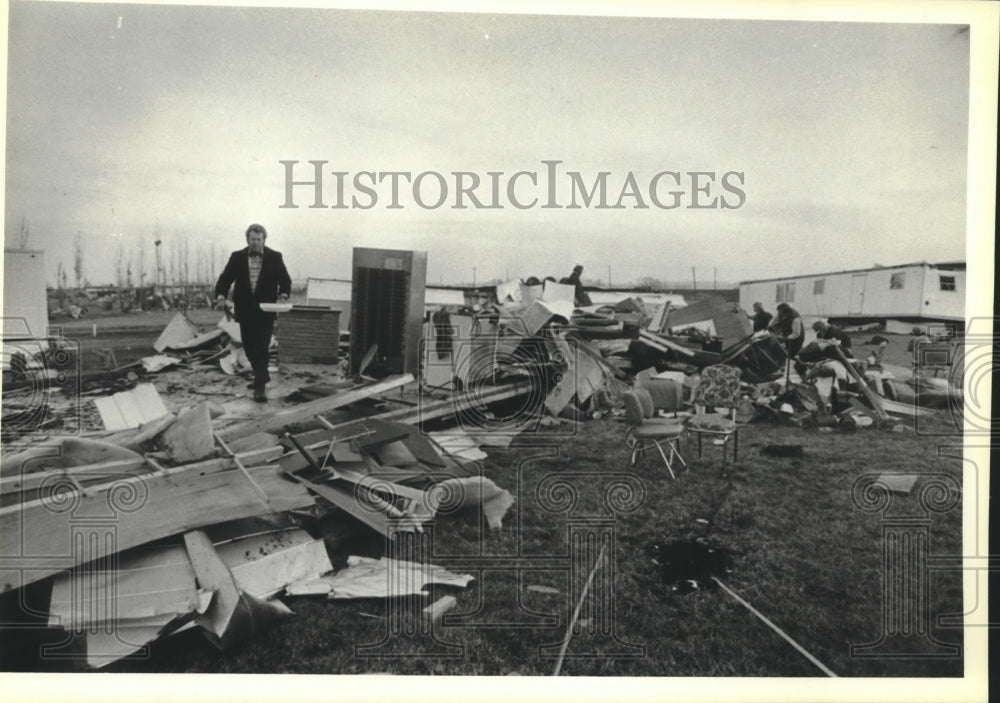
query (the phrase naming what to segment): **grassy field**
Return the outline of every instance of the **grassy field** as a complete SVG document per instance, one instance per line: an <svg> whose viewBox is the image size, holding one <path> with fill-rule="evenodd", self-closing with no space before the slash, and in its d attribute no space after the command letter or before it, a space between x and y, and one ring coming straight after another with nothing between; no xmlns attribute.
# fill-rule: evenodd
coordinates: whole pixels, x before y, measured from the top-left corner
<svg viewBox="0 0 1000 703"><path fill-rule="evenodd" d="M662 581L651 557L652 546L683 539L732 551L731 570L719 578L840 676L956 676L962 673L962 659L851 657L851 647L879 640L883 619L883 513L862 512L852 495L852 485L862 474L889 472L942 475L961 480L959 461L935 457L938 438L876 429L845 435L751 423L741 430L740 459L723 467L718 447L708 447L702 461L686 446L690 467L674 480L650 457L626 474L622 424L603 419L580 424L578 434L546 447L543 434L529 434L508 450L490 449L482 472L518 495L501 531L489 532L474 518L457 514L439 519L432 528L434 562L477 578L467 589L454 591L458 604L431 633L392 637L400 621L409 622L418 606L378 601L287 600L297 616L227 652L218 652L192 632L156 644L149 660L122 661L109 668L117 672L241 672L449 674L550 674L582 581L597 555L592 549L573 572L568 535L571 524L592 516L612 520L613 548L582 613L583 623L570 642L564 675L738 676L815 676L820 671L722 590L704 587L683 594ZM931 572L929 621L934 638L960 644L961 630L934 627L937 614L962 612L960 572ZM930 515L931 554L959 554L961 507ZM386 546L364 534L350 538L326 533L336 561L351 553L378 555ZM767 444L800 444L805 455L794 459L773 459L760 452ZM890 514L920 513L919 482L911 495L896 497ZM619 505L607 487L630 477L635 491ZM908 643L915 655L937 652L930 639ZM532 584L556 587L558 594L528 591ZM385 641L382 647L366 655L363 647ZM571 509L565 499L572 489L577 497ZM613 574L613 588L601 578ZM552 482L563 482L562 495Z"/></svg>
<svg viewBox="0 0 1000 703"><path fill-rule="evenodd" d="M664 582L654 557L657 544L706 545L731 554L731 564L718 577L840 676L956 676L962 673L961 657L852 657L851 646L875 642L883 634L883 597L900 595L883 570L886 517L926 514L931 556L961 554L961 462L937 455L942 438L928 431L953 432L951 416L943 411L918 431L870 429L848 434L755 423L741 428L739 460L723 465L718 448L708 445L701 461L690 443L682 449L690 465L673 481L653 454L628 471L623 423L610 418L523 432L509 449L490 448L479 470L518 498L499 531L491 531L473 514L441 516L429 529L434 563L477 577L466 590L438 589L421 602L287 600L297 615L225 652L219 652L193 630L154 644L149 657L118 662L106 670L122 672L355 673L525 675L550 674L583 583L597 556L597 546L580 552L569 536L587 528L607 536L609 552L584 606L561 672L568 675L716 676L815 676L819 670L710 580L687 594ZM119 359L152 353L151 345L173 312L73 322L63 331L92 345L119 349ZM932 571L922 575L929 589L929 608L904 598L901 611L916 614L938 641L961 644L961 630L938 627L937 615L963 612L960 571ZM888 512L868 512L852 489L859 478L883 473L921 476L912 494L895 496ZM311 528L324 537L335 565L351 554L378 556L387 551L381 539L361 529L345 534L343 520L327 520ZM422 606L447 592L459 602L433 630L405 634ZM928 512L921 502L921 488L936 478L953 481L942 495L955 503L940 512ZM908 367L907 337L887 335L892 339L884 361ZM919 656L942 651L929 637L890 644ZM801 457L776 458L761 451L769 445L802 445ZM199 326L215 325L220 313L200 310L191 315ZM857 356L865 355L864 335L855 335ZM533 584L555 588L557 593L528 590ZM96 323L99 335L86 337Z"/></svg>

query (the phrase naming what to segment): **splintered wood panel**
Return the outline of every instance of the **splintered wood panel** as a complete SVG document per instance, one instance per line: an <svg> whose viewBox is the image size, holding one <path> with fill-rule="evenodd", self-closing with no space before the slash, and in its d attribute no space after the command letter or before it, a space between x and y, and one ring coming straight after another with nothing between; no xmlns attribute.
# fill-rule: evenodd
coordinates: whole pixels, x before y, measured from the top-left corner
<svg viewBox="0 0 1000 703"><path fill-rule="evenodd" d="M133 477L115 482L107 492L80 494L4 507L0 513L0 591L23 586L74 566L162 538L215 523L307 507L314 502L307 490L280 475L280 470L273 467L249 468L251 476L269 498L270 507L264 503L242 472L231 470L205 475L192 475L188 472L164 475Z"/></svg>

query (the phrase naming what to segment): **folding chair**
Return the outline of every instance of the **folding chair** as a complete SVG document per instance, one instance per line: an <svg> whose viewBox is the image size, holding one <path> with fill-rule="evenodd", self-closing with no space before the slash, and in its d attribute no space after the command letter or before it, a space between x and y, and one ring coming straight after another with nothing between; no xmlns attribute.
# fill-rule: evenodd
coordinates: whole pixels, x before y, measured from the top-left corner
<svg viewBox="0 0 1000 703"><path fill-rule="evenodd" d="M691 401L695 409L695 414L687 419L686 424L687 431L696 434L698 439L698 457L702 457L702 435L708 435L717 443L722 445L724 463L727 455L727 445L730 437L734 437L734 463L738 454L738 427L735 422L736 410L739 401L740 369L722 364L710 366L702 370L700 383L693 389ZM728 414L706 413L708 407L718 410L727 410Z"/></svg>
<svg viewBox="0 0 1000 703"><path fill-rule="evenodd" d="M680 437L684 431L684 426L678 422L673 422L666 419L647 419L642 402L635 391L626 391L623 395L627 423L626 444L631 449L629 468L636 464L637 455L655 447L662 458L672 478L676 478L672 466L674 458L679 459L682 465L687 466L678 449ZM668 451L664 452L664 445Z"/></svg>

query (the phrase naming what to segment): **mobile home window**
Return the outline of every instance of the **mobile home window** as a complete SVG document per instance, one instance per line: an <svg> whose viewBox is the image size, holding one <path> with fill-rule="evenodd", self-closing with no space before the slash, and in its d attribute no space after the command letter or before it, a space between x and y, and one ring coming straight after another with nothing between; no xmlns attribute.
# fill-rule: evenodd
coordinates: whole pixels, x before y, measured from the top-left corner
<svg viewBox="0 0 1000 703"><path fill-rule="evenodd" d="M776 303L787 302L794 302L795 282L789 283L781 283L776 285Z"/></svg>
<svg viewBox="0 0 1000 703"><path fill-rule="evenodd" d="M949 291L954 292L956 288L955 276L940 276L940 291Z"/></svg>
<svg viewBox="0 0 1000 703"><path fill-rule="evenodd" d="M813 292L814 295L820 295L824 294L825 284L825 279L818 279L814 281Z"/></svg>
<svg viewBox="0 0 1000 703"><path fill-rule="evenodd" d="M890 289L903 289L905 282L905 271L900 273L895 273L891 275L890 284Z"/></svg>

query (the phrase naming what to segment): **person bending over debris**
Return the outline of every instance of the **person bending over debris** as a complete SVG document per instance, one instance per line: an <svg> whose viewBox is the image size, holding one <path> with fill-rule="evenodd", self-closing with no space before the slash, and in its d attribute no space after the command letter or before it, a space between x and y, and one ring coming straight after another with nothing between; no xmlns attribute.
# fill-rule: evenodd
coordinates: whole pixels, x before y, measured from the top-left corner
<svg viewBox="0 0 1000 703"><path fill-rule="evenodd" d="M767 330L769 325L773 318L771 314L764 310L762 305L759 301L753 304L754 314L752 317L753 331L755 333L760 331Z"/></svg>
<svg viewBox="0 0 1000 703"><path fill-rule="evenodd" d="M850 351L852 343L850 336L840 328L825 322L817 320L813 325L813 329L816 333L817 339L822 340L837 341L841 349L847 357L853 356Z"/></svg>
<svg viewBox="0 0 1000 703"><path fill-rule="evenodd" d="M797 311L786 303L779 303L776 308L777 315L768 327L785 347L789 357L794 358L803 346L804 338L804 330L801 317Z"/></svg>
<svg viewBox="0 0 1000 703"><path fill-rule="evenodd" d="M226 266L219 278L215 290L217 305L224 302L232 285L235 320L239 323L244 350L253 370L254 379L250 386L254 392L254 401L266 402L265 386L271 380L268 371L268 353L276 314L260 310L260 303L273 303L287 300L291 290L291 280L280 253L265 246L267 233L264 227L258 224L251 224L246 232L247 247L232 253Z"/></svg>
<svg viewBox="0 0 1000 703"><path fill-rule="evenodd" d="M570 276L564 278L559 282L563 284L575 286L575 305L578 307L587 307L593 304L582 286L581 278L583 270L583 266L578 264L574 267Z"/></svg>

